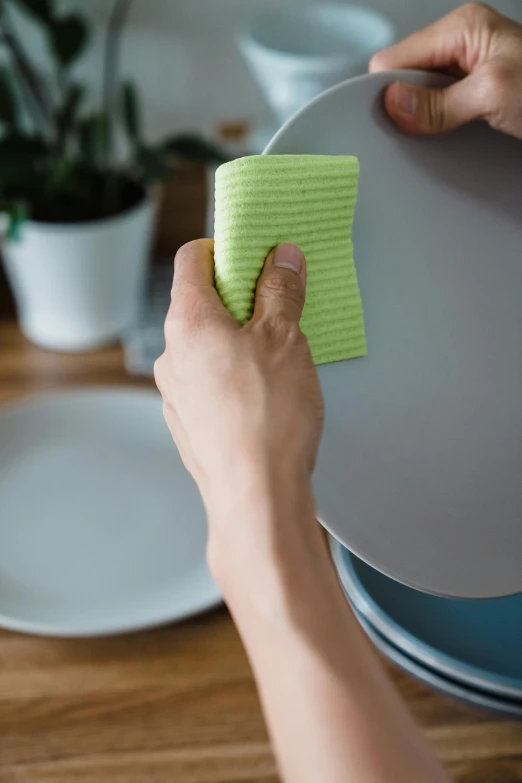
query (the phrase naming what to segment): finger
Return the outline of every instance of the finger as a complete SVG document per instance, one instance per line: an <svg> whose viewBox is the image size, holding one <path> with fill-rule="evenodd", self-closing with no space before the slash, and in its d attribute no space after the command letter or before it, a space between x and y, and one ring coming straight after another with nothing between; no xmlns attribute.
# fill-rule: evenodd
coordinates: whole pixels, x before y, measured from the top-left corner
<svg viewBox="0 0 522 783"><path fill-rule="evenodd" d="M172 301L168 316L169 320L179 309L189 318L191 314L195 319L210 313L219 314L221 318L235 321L224 306L216 290L214 276L213 240L207 239L200 239L184 245L177 253L174 264L174 277L172 289Z"/></svg>
<svg viewBox="0 0 522 783"><path fill-rule="evenodd" d="M468 74L473 64L475 50L483 47L485 36L479 34L491 29L502 17L492 9L481 3L471 3L457 9L434 23L375 55L370 62L369 68L370 72L377 72L396 69L413 68L433 68L437 69L457 66Z"/></svg>
<svg viewBox="0 0 522 783"><path fill-rule="evenodd" d="M399 42L373 56L369 65L370 72L376 72L408 68L443 68L456 64L460 64L461 54L460 50L461 32L456 26L446 24L449 17L445 17L432 25L415 33Z"/></svg>
<svg viewBox="0 0 522 783"><path fill-rule="evenodd" d="M199 239L186 244L179 249L176 255L174 265L174 287L185 285L192 285L211 288L215 290L214 281L214 263L213 259L214 243L212 239Z"/></svg>
<svg viewBox="0 0 522 783"><path fill-rule="evenodd" d="M305 301L306 279L306 264L304 255L297 245L290 243L281 243L267 257L261 276L257 282L254 312L254 319L279 317L294 323L299 324Z"/></svg>
<svg viewBox="0 0 522 783"><path fill-rule="evenodd" d="M393 120L403 131L414 134L429 135L447 132L475 119L484 117L486 113L485 94L479 77L471 75L445 88L425 88L403 82L395 82L386 89L384 99L386 111Z"/></svg>

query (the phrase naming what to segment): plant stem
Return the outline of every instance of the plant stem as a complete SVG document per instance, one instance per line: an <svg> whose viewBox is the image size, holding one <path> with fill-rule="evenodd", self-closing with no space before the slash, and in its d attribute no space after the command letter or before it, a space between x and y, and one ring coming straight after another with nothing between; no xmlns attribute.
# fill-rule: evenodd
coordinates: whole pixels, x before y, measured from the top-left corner
<svg viewBox="0 0 522 783"><path fill-rule="evenodd" d="M114 112L114 103L119 67L121 34L133 0L114 0L107 31L103 72L103 106L107 121L111 122ZM119 190L119 184L116 178L107 170L107 179L102 198L103 209L107 214L117 205Z"/></svg>
<svg viewBox="0 0 522 783"><path fill-rule="evenodd" d="M126 21L133 0L114 0L106 38L103 77L103 104L105 112L109 118L113 112L113 103L116 87L119 65L121 33Z"/></svg>

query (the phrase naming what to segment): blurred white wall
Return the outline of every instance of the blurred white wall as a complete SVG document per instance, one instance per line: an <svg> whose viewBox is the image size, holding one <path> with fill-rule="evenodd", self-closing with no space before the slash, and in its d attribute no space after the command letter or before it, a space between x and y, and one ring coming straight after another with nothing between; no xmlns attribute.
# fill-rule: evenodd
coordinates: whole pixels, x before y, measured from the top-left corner
<svg viewBox="0 0 522 783"><path fill-rule="evenodd" d="M305 4L308 0L135 0L124 39L122 63L123 74L135 78L141 89L146 115L146 126L151 136L175 129L197 129L210 133L218 122L244 119L265 122L270 116L262 96L236 50L235 33L254 10L265 5L296 6ZM365 4L388 14L396 25L400 36L426 24L460 4L454 0L359 0L359 4ZM101 32L112 4L111 0L61 0L63 8L80 8L91 17ZM80 70L98 92L101 79L101 33L94 40ZM492 5L522 22L522 0L493 0ZM24 24L24 33L30 40L33 51L38 53L41 49L33 33Z"/></svg>

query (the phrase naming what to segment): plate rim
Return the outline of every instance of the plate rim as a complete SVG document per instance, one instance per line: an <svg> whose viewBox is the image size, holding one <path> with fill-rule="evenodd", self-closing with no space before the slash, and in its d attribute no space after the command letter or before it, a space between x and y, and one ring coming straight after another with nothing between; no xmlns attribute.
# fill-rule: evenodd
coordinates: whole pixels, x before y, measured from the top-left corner
<svg viewBox="0 0 522 783"><path fill-rule="evenodd" d="M504 699L477 690L454 681L412 659L385 638L363 617L354 608L354 613L361 627L372 643L379 651L409 675L414 677L428 686L467 705L501 714L505 717L522 719L522 701Z"/></svg>
<svg viewBox="0 0 522 783"><path fill-rule="evenodd" d="M431 651L432 647L401 626L385 612L364 588L353 568L347 564L347 559L356 556L330 533L329 537L330 548L341 584L354 608L377 632L402 653L441 675L467 684L480 690L516 699L522 699L522 680L519 686L512 685L512 679L497 675L494 681L486 677L487 671L471 664L464 664L469 672L455 671L450 662L459 660L441 651L437 656Z"/></svg>
<svg viewBox="0 0 522 783"><path fill-rule="evenodd" d="M210 612L223 604L223 597L216 584L211 581L214 585L214 591L208 593L205 599L194 603L192 608L179 612L168 610L148 613L148 620L143 613L142 618L119 623L108 622L68 624L27 620L2 611L0 595L0 627L6 630L46 637L67 638L84 638L116 636L159 627L178 622ZM41 403L57 402L61 399L102 399L123 397L147 404L160 404L161 398L158 391L153 388L121 383L112 385L103 384L83 385L77 384L38 391L31 391L18 397L9 399L0 405L0 428L4 418L9 418L18 414L28 408L38 408Z"/></svg>
<svg viewBox="0 0 522 783"><path fill-rule="evenodd" d="M429 86L446 86L455 82L456 78L450 75L424 69L413 69L394 69L386 71L364 73L346 79L326 89L304 104L282 124L268 143L262 153L264 155L270 155L274 146L278 144L282 136L287 132L290 127L309 111L313 107L321 102L332 94L344 91L347 87L364 82L374 81L379 82L389 78L389 83L398 80L406 80L411 79L414 84Z"/></svg>

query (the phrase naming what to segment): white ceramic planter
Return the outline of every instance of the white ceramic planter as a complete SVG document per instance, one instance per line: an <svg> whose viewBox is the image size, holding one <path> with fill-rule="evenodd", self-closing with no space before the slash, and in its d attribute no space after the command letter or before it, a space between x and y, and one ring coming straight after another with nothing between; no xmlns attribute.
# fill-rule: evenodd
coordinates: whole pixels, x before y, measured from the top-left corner
<svg viewBox="0 0 522 783"><path fill-rule="evenodd" d="M5 267L16 300L21 330L30 341L47 349L72 352L92 349L118 338L136 317L149 254L155 215L155 201L149 197L121 215L103 220L76 224L56 224L28 221L22 227L20 240L6 242L3 251Z"/></svg>

